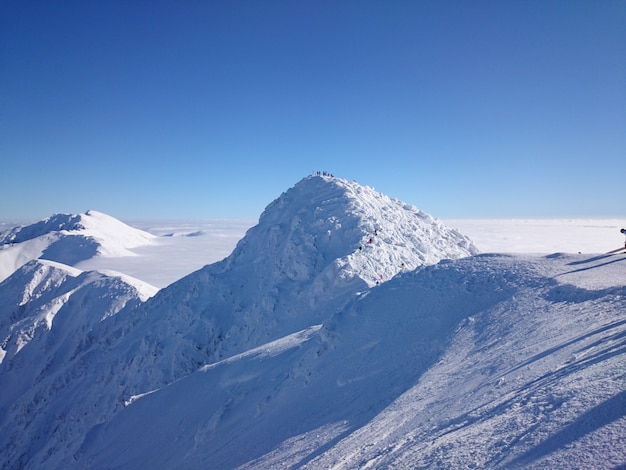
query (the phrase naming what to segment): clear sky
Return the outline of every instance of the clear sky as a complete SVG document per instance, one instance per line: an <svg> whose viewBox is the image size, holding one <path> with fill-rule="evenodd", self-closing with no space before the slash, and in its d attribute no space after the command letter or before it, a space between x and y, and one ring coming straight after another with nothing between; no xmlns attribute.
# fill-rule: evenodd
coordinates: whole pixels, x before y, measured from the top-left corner
<svg viewBox="0 0 626 470"><path fill-rule="evenodd" d="M46 217L54 213L98 210L120 219L155 218L256 218L267 204L312 171L322 170L372 186L438 217L582 217L626 216L626 6L625 0L391 1L230 1L13 1L1 0L0 13L0 219Z"/></svg>

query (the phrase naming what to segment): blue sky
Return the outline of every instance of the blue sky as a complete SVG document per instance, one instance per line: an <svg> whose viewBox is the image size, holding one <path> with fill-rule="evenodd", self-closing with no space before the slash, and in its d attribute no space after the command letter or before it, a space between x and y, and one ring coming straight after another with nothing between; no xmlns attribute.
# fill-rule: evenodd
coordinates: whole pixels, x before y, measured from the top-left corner
<svg viewBox="0 0 626 470"><path fill-rule="evenodd" d="M0 219L41 218L60 212L101 211L120 219L155 218L256 218L267 204L312 171L323 169L370 186L439 217L601 217L626 215L626 2L622 1L158 1L2 1L0 8Z"/></svg>

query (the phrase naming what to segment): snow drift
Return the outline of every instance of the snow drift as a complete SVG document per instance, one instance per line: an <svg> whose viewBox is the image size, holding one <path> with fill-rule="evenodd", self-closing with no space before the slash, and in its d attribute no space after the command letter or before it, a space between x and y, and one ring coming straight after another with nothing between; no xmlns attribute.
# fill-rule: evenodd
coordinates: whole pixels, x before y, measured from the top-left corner
<svg viewBox="0 0 626 470"><path fill-rule="evenodd" d="M229 257L176 281L152 297L128 279L83 272L55 263L34 260L0 284L0 318L6 354L0 366L0 426L0 451L3 467L102 468L156 467L161 468L398 468L517 467L552 468L557 464L610 467L626 463L624 381L626 323L623 258L556 255L548 257L478 256L471 240L415 208L356 183L336 178L314 176L305 178L272 202ZM37 333L27 342L14 340L30 328Z"/></svg>

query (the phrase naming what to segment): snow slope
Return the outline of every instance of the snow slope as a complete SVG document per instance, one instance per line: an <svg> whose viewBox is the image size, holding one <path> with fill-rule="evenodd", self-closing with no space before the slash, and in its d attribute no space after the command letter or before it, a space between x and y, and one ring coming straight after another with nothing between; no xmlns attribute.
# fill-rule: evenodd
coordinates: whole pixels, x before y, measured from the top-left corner
<svg viewBox="0 0 626 470"><path fill-rule="evenodd" d="M110 276L95 272L83 272L59 263L43 260L33 260L20 268L0 285L0 411L3 432L1 456L2 468L22 468L29 459L22 456L24 445L36 453L53 440L59 422L68 419L70 425L80 419L77 411L69 412L76 400L92 406L91 413L96 414L102 398L96 384L84 384L78 389L72 388L88 369L95 365L80 354L98 346L94 330L100 324L119 314L125 309L132 309L155 293L153 287L124 276Z"/></svg>
<svg viewBox="0 0 626 470"><path fill-rule="evenodd" d="M7 352L0 366L0 462L3 468L297 468L526 468L609 468L626 464L624 386L626 324L624 286L626 267L623 255L572 255L528 256L480 255L469 239L421 211L354 182L328 177L307 177L272 202L228 258L190 274L142 302L150 293L113 276L82 272L50 261L33 261L0 284L0 315ZM16 336L30 327L38 333L18 351Z"/></svg>
<svg viewBox="0 0 626 470"><path fill-rule="evenodd" d="M154 243L156 237L146 232L130 227L114 218L102 213L90 210L82 214L56 214L47 219L29 225L16 227L0 234L0 281L5 279L21 266L34 259L45 259L73 266L84 260L97 256L113 257L118 256L133 256L131 249Z"/></svg>
<svg viewBox="0 0 626 470"><path fill-rule="evenodd" d="M241 352L323 321L356 296L404 271L445 258L460 258L477 252L470 240L416 209L356 183L336 178L312 176L304 179L271 203L261 216L257 225L249 230L230 256L221 262L207 266L162 290L146 305L134 312L132 321L137 324L136 331L129 334L125 341L138 345L147 353L157 346L164 351L158 355L140 354L133 361L134 380L144 377L151 383L156 380L170 382L206 363ZM152 332L146 339L145 331Z"/></svg>
<svg viewBox="0 0 626 470"><path fill-rule="evenodd" d="M626 288L614 281L599 286L596 278L625 279L626 263L623 256L592 259L580 256L516 257L493 255L443 263L403 275L357 299L322 325L200 369L176 382L133 400L111 420L88 435L77 457L77 468L134 468L142 466L165 468L442 468L613 468L626 463L626 375L626 318Z"/></svg>
<svg viewBox="0 0 626 470"><path fill-rule="evenodd" d="M110 275L94 272L83 272L60 263L44 260L33 260L22 267L0 285L0 364L4 359L11 360L32 340L49 341L43 338L59 322L57 314L68 315L84 330L89 328L95 323L117 313L130 302L134 304L145 301L156 293L156 288L124 275ZM79 303L80 308L73 308L73 304Z"/></svg>

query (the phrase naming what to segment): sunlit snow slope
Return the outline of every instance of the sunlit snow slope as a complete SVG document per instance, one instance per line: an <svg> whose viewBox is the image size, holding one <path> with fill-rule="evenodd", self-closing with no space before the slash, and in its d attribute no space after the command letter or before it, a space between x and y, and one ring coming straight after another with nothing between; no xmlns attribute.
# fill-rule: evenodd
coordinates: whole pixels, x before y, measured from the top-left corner
<svg viewBox="0 0 626 470"><path fill-rule="evenodd" d="M151 296L129 280L79 271L52 261L31 261L0 284L0 319L6 352L0 368L0 462L3 468L447 468L610 468L626 464L625 432L626 304L624 255L531 257L478 254L469 239L419 210L353 182L337 178L308 176L271 203L228 258L198 270ZM29 341L15 339L31 328L35 333Z"/></svg>
<svg viewBox="0 0 626 470"><path fill-rule="evenodd" d="M128 407L90 434L76 455L78 468L135 468L139 466L166 468L439 468L615 468L626 463L626 343L626 288L617 281L626 275L624 258L561 256L528 259L492 255L445 263L400 276L350 304L322 324L201 369L174 383L128 401ZM597 276L614 279L599 287Z"/></svg>
<svg viewBox="0 0 626 470"><path fill-rule="evenodd" d="M403 272L444 259L465 257L477 252L469 239L415 208L376 192L371 188L337 178L312 176L302 180L269 205L255 227L251 228L228 258L189 275L165 289L132 316L140 325L126 339L142 346L144 352L134 361L137 375L149 377L150 384L157 375L161 381L171 381L203 364L232 355L323 321L355 297ZM147 353L158 344L163 352L156 356ZM152 332L146 339L144 331Z"/></svg>
<svg viewBox="0 0 626 470"><path fill-rule="evenodd" d="M31 260L42 259L54 261L72 266L86 259L96 256L132 256L132 248L153 243L156 237L146 232L130 227L114 218L91 209L83 214L57 214L31 225L16 227L0 234L0 281L4 280L17 269Z"/></svg>

